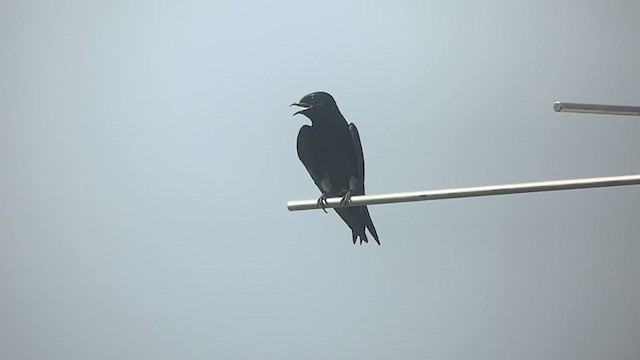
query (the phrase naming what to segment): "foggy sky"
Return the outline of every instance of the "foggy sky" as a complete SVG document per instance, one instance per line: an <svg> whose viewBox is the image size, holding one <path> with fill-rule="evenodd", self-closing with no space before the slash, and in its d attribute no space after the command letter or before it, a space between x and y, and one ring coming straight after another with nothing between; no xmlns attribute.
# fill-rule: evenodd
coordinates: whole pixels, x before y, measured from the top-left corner
<svg viewBox="0 0 640 360"><path fill-rule="evenodd" d="M369 207L383 246L352 245L350 231L332 211L287 212L286 201L318 198L317 190L295 153L297 130L307 121L287 106L313 90L331 92L345 117L358 126L364 149L368 194L640 173L640 118L554 113L554 100L640 106L640 20L640 1L509 1L243 2L191 1L128 1L3 1L0 10L0 359L637 359L640 353L640 221L640 188L634 186L376 206Z"/></svg>

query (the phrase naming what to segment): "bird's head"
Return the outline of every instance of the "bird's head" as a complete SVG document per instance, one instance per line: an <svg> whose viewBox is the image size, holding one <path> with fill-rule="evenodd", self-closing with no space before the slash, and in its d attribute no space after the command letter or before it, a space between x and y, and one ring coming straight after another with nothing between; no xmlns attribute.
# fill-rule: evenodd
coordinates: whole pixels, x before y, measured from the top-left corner
<svg viewBox="0 0 640 360"><path fill-rule="evenodd" d="M338 109L335 101L331 95L325 92L315 92L304 96L300 101L292 104L289 106L296 106L304 108L294 113L293 115L302 114L310 118L315 114L320 113L329 109Z"/></svg>

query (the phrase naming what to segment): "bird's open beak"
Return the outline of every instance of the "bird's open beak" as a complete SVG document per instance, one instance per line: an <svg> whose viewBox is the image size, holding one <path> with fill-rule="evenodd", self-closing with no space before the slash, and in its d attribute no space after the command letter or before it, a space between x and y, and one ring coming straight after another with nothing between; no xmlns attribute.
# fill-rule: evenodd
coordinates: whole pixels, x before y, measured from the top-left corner
<svg viewBox="0 0 640 360"><path fill-rule="evenodd" d="M312 107L312 105L310 104L298 102L290 105L290 107L293 106L303 107L304 108L294 113L293 116L304 112Z"/></svg>

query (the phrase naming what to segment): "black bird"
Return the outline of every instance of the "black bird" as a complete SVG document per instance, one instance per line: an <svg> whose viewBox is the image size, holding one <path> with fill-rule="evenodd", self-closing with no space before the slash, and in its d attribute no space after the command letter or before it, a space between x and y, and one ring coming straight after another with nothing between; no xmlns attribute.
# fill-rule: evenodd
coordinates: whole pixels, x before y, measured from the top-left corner
<svg viewBox="0 0 640 360"><path fill-rule="evenodd" d="M297 155L322 193L318 201L318 206L324 208L327 197L342 197L342 204L348 204L352 195L365 195L364 178L364 161L363 152L357 128L353 123L349 124L340 112L334 99L331 95L325 92L314 92L303 97L299 102L290 105L304 108L293 115L302 114L311 120L312 126L305 125L300 129L297 139ZM368 241L365 229L366 227L380 246L380 241L366 206L356 207L336 208L335 210L351 229L353 244L359 238L361 244Z"/></svg>

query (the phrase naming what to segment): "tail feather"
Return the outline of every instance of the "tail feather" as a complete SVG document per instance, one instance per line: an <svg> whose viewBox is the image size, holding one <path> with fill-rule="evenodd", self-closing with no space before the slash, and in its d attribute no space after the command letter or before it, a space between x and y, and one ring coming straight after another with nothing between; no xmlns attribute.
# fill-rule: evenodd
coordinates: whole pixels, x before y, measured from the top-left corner
<svg viewBox="0 0 640 360"><path fill-rule="evenodd" d="M362 209L363 217L365 221L365 224L364 224L369 231L373 236L375 241L381 246L377 232L374 225L372 221L367 207L363 205ZM364 229L363 232L364 234Z"/></svg>
<svg viewBox="0 0 640 360"><path fill-rule="evenodd" d="M360 244L364 243L362 242L368 243L368 239L365 232L365 228L363 227L362 227L359 233L352 229L352 236L353 244L355 244L359 236L360 240Z"/></svg>
<svg viewBox="0 0 640 360"><path fill-rule="evenodd" d="M359 237L361 244L363 242L368 243L368 238L366 234L366 228L371 233L378 244L380 245L378 235L370 217L367 207L351 207L349 208L337 208L335 210L352 231L352 240L354 245Z"/></svg>

